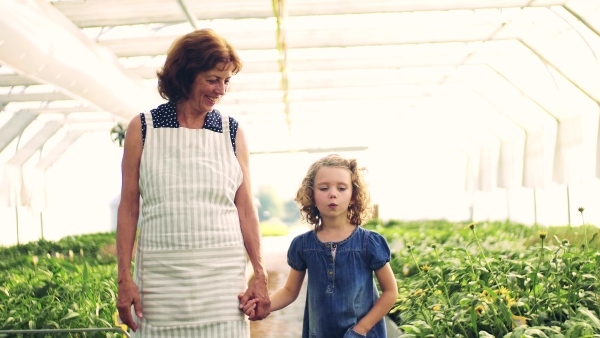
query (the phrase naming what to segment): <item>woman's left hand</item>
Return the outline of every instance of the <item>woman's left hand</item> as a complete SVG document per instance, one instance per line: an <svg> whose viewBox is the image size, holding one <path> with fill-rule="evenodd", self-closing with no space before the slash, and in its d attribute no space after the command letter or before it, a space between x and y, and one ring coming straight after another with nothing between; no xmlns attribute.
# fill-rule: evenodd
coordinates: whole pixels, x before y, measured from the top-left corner
<svg viewBox="0 0 600 338"><path fill-rule="evenodd" d="M240 309L243 309L246 304L249 300L256 299L258 300L256 309L255 307L254 315L249 317L250 320L261 320L267 317L270 313L270 300L267 287L267 276L254 276L249 283L248 289L245 292L240 298Z"/></svg>

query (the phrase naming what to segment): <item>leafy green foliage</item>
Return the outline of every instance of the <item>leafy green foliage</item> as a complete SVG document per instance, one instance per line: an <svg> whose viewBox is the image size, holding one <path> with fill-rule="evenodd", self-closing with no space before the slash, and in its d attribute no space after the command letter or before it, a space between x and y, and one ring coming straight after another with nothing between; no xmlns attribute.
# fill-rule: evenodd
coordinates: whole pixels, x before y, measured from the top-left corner
<svg viewBox="0 0 600 338"><path fill-rule="evenodd" d="M567 338L600 336L600 258L597 227L533 227L505 222L495 222L465 225L442 221L407 222L371 220L365 227L376 230L386 237L392 249L392 267L398 280L399 298L390 314L403 331L402 337L502 337L507 338L536 337ZM44 240L0 249L0 330L60 329L95 327L99 328L114 327L113 315L116 311L116 259L110 247L116 242L114 232L67 237L55 242ZM119 337L117 333L82 333L78 337ZM277 227L265 223L263 231L276 231Z"/></svg>
<svg viewBox="0 0 600 338"><path fill-rule="evenodd" d="M596 238L599 229L590 225L586 230L582 227L556 228L529 227L517 224L495 222L479 224L454 224L446 221L406 222L393 221L386 224L374 219L366 226L384 234L393 250L391 263L398 280L399 298L390 314L403 332L402 337L552 337L556 338L595 337L600 336L600 255ZM587 236L575 236L584 232Z"/></svg>
<svg viewBox="0 0 600 338"><path fill-rule="evenodd" d="M102 254L102 248L115 243L115 233L104 233L63 238L58 242L41 241L0 249L0 263L2 267L0 274L0 330L60 329L77 328L100 328L113 327L113 315L116 311L116 260L113 254ZM118 333L83 333L79 337L120 337Z"/></svg>

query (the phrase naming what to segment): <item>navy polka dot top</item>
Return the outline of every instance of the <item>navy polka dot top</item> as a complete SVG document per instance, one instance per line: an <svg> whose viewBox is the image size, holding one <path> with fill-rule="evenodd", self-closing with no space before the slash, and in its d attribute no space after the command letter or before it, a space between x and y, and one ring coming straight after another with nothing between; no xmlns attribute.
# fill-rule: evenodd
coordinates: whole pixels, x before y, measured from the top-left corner
<svg viewBox="0 0 600 338"><path fill-rule="evenodd" d="M175 104L170 102L160 105L156 108L151 110L153 125L154 128L179 128L180 126L176 114L176 108ZM222 122L221 115L219 111L215 109L207 114L204 123L203 129L207 129L219 133L223 133ZM233 118L229 116L230 136L234 153L236 155L236 146L235 142L238 126L238 122ZM147 127L144 114L145 113L141 113L142 133L142 138L143 144L145 143L146 131Z"/></svg>

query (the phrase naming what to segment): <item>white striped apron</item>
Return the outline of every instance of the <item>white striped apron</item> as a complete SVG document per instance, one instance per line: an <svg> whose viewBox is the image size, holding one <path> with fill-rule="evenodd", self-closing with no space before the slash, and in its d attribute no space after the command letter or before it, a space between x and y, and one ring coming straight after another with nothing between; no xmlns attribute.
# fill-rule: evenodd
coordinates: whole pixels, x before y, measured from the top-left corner
<svg viewBox="0 0 600 338"><path fill-rule="evenodd" d="M153 128L151 113L145 114L147 129L140 167L140 193L142 197L142 220L139 233L134 275L134 279L139 288L143 311L143 319L137 319L138 330L131 337L246 338L250 336L248 320L238 308L237 294L246 288L246 253L241 232L237 210L234 204L235 194L242 181L242 172L232 148L229 129L229 118L222 115L223 133L202 129L172 128Z"/></svg>

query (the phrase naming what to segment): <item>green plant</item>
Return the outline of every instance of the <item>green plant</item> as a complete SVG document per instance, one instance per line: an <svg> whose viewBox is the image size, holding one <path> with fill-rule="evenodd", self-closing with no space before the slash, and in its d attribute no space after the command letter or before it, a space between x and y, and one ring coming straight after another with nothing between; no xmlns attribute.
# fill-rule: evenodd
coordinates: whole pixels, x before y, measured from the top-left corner
<svg viewBox="0 0 600 338"><path fill-rule="evenodd" d="M521 225L491 223L460 225L436 223L454 234L443 238L443 244L436 236L427 237L422 234L430 232L426 228L398 231L402 236L392 236L403 243L403 248L393 253L392 265L398 279L399 289L399 298L390 315L399 325L403 332L402 337L572 337L594 337L600 334L600 285L598 269L600 262L600 253L581 245L574 245L567 240L553 235L554 242L547 240L554 228L543 229L537 228L523 229ZM381 227L392 234L392 228L405 226L397 223L392 227ZM532 241L533 231L537 231L537 241ZM590 247L594 239L583 239ZM521 245L526 242L533 243L527 247ZM574 227L571 231L581 231Z"/></svg>

